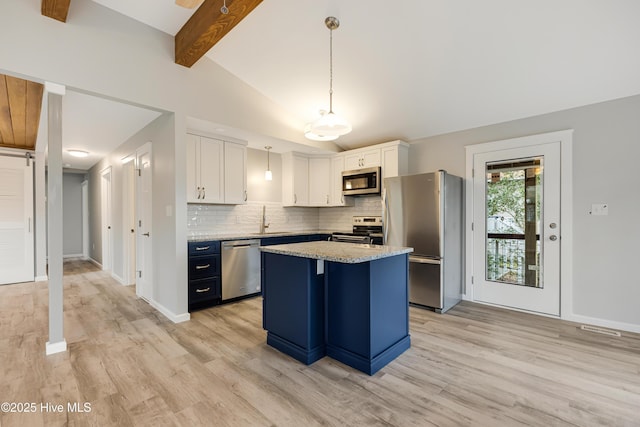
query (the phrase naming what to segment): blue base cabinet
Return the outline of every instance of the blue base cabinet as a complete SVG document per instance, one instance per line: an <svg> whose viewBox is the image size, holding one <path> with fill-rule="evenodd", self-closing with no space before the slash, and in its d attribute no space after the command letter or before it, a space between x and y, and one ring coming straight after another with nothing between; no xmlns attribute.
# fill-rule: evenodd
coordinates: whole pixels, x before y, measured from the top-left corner
<svg viewBox="0 0 640 427"><path fill-rule="evenodd" d="M204 242L188 242L188 284L189 288L188 299L188 308L190 312L196 310L205 308L220 304L221 298L221 285L220 278L221 268L220 241L206 241Z"/></svg>
<svg viewBox="0 0 640 427"><path fill-rule="evenodd" d="M401 255L357 264L327 263L327 279L325 285L326 299L326 349L327 355L352 367L371 375L377 371L410 347L408 308L408 256Z"/></svg>
<svg viewBox="0 0 640 427"><path fill-rule="evenodd" d="M372 375L410 347L408 307L408 258L406 254L355 264L331 262L322 262L324 274L318 274L318 260L293 256L263 252L263 326L267 331L267 344L306 364L310 364L326 355L363 372Z"/></svg>
<svg viewBox="0 0 640 427"><path fill-rule="evenodd" d="M308 365L325 356L324 335L324 276L316 274L317 260L267 253L263 253L263 327L268 331L267 338L267 343L273 347Z"/></svg>

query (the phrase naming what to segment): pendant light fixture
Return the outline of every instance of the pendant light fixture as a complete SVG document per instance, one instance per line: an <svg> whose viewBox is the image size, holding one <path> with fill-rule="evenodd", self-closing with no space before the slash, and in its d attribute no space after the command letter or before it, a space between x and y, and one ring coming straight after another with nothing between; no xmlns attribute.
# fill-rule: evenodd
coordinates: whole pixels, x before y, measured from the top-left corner
<svg viewBox="0 0 640 427"><path fill-rule="evenodd" d="M310 126L309 132L305 131L305 136L309 139L319 138L336 137L332 139L335 139L339 136L347 134L352 131L352 127L348 121L334 113L332 108L333 104L333 59L332 36L333 30L337 29L340 24L337 18L330 16L325 19L325 25L330 31L330 79L329 102L329 111L321 116L317 121L313 122ZM320 139L323 140L333 140L331 139Z"/></svg>
<svg viewBox="0 0 640 427"><path fill-rule="evenodd" d="M267 151L267 169L265 172L265 180L268 181L272 181L273 177L272 173L270 169L270 160L269 155L270 151L272 148L272 146L266 146L264 147Z"/></svg>

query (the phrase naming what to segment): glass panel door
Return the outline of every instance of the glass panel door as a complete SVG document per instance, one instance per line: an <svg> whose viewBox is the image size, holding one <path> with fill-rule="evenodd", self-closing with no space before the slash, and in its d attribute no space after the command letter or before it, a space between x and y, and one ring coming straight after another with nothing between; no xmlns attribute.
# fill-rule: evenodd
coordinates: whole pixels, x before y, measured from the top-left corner
<svg viewBox="0 0 640 427"><path fill-rule="evenodd" d="M540 222L542 209L543 156L527 159L518 159L496 162L487 162L486 167L485 209L486 215L485 237L486 241L486 280L518 285L543 288L542 263L540 236Z"/></svg>

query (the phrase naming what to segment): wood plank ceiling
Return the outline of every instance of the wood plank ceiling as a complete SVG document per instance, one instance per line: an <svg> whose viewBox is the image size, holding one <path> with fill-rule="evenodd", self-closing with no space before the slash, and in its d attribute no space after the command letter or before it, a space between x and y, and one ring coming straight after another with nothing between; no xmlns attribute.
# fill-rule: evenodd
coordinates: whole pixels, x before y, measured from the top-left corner
<svg viewBox="0 0 640 427"><path fill-rule="evenodd" d="M34 150L36 142L39 124L44 85L26 80L0 74L0 146L19 149Z"/></svg>

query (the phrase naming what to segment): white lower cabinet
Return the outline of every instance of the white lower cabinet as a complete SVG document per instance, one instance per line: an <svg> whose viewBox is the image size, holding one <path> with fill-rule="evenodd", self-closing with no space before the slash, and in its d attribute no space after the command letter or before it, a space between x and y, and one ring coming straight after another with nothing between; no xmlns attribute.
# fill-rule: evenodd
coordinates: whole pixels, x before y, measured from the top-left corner
<svg viewBox="0 0 640 427"><path fill-rule="evenodd" d="M187 161L187 203L216 204L242 204L246 202L246 144L231 142L190 133L187 137L186 147Z"/></svg>

